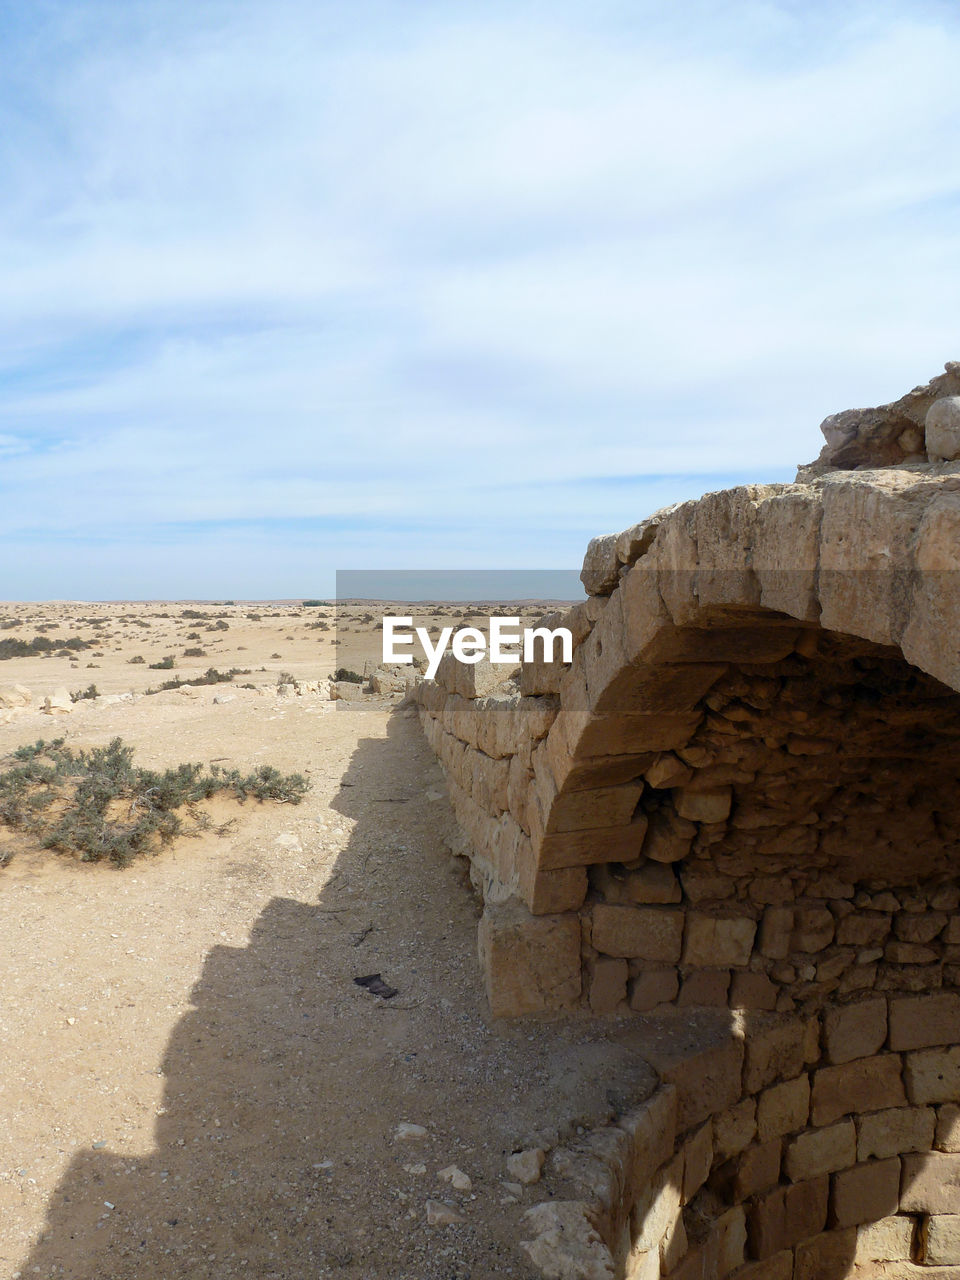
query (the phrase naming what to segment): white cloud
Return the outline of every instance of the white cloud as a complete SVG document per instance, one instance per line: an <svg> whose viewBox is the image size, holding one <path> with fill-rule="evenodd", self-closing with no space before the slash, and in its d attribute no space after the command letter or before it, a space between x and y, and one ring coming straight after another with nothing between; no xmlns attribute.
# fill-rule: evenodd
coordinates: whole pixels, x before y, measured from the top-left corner
<svg viewBox="0 0 960 1280"><path fill-rule="evenodd" d="M22 554L52 591L57 556L41 561L42 542L98 536L163 544L171 575L186 571L187 550L171 551L169 522L374 517L377 532L345 531L315 551L335 565L376 556L391 525L401 564L449 553L541 563L574 563L585 535L637 519L647 503L696 490L698 475L783 476L819 450L819 418L848 404L892 398L957 355L956 286L960 26L949 9L904 2L881 7L742 3L549 5L271 4L209 5L185 22L182 6L158 0L135 9L61 6L21 38L22 78L0 98L0 158L8 178L0 204L0 536L30 536ZM236 528L214 537L227 566L253 564ZM690 479L607 486L600 477L673 475ZM121 571L101 543L87 576ZM427 512L427 528L415 534L408 517Z"/></svg>

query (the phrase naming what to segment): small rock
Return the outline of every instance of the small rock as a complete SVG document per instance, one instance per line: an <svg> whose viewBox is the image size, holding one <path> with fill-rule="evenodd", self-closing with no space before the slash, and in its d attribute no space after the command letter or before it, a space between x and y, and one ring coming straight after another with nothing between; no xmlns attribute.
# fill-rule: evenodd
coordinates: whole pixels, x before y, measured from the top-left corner
<svg viewBox="0 0 960 1280"><path fill-rule="evenodd" d="M532 1148L523 1151L514 1153L508 1157L506 1162L508 1171L513 1179L525 1185L533 1184L539 1181L546 1154L542 1148Z"/></svg>
<svg viewBox="0 0 960 1280"><path fill-rule="evenodd" d="M509 1194L520 1199L523 1193L523 1187L520 1183L511 1181L505 1181L501 1184Z"/></svg>
<svg viewBox="0 0 960 1280"><path fill-rule="evenodd" d="M426 1218L428 1225L439 1226L452 1225L464 1222L464 1217L450 1206L434 1200L427 1200L426 1205Z"/></svg>
<svg viewBox="0 0 960 1280"><path fill-rule="evenodd" d="M448 1182L458 1191L468 1192L472 1190L472 1179L455 1165L451 1165L443 1169L438 1172L438 1177L443 1180Z"/></svg>
<svg viewBox="0 0 960 1280"><path fill-rule="evenodd" d="M300 850L301 846L299 837L294 833L282 833L275 838L275 844L283 848Z"/></svg>
<svg viewBox="0 0 960 1280"><path fill-rule="evenodd" d="M71 713L74 705L68 689L60 688L45 697L42 711L48 715Z"/></svg>
<svg viewBox="0 0 960 1280"><path fill-rule="evenodd" d="M96 1151L106 1148L107 1144L106 1140L97 1140L92 1145L92 1149Z"/></svg>
<svg viewBox="0 0 960 1280"><path fill-rule="evenodd" d="M223 705L231 702L235 700L235 695L228 694L226 695L218 695L214 696L213 701L214 705Z"/></svg>
<svg viewBox="0 0 960 1280"><path fill-rule="evenodd" d="M413 1123L401 1122L396 1129L396 1138L401 1141L418 1141L424 1139L428 1136L428 1131L424 1126Z"/></svg>
<svg viewBox="0 0 960 1280"><path fill-rule="evenodd" d="M402 1166L405 1172L414 1175L422 1175L426 1173L426 1165L421 1163L413 1163L411 1164L405 1164Z"/></svg>

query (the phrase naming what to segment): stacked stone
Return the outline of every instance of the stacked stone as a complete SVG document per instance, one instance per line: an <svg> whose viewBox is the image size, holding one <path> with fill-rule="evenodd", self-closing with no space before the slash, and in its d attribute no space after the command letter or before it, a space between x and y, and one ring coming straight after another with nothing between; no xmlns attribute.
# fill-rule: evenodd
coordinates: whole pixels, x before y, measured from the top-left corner
<svg viewBox="0 0 960 1280"><path fill-rule="evenodd" d="M839 1280L878 1263L893 1280L960 1276L960 1049L954 1046L960 1027L960 995L942 992L924 996L872 997L807 1018L754 1014L741 1041L718 1025L712 1034L702 1024L685 1036L661 1020L648 1021L649 1058L661 1074L662 1086L646 1104L615 1122L552 1154L549 1170L560 1182L562 1217L589 1225L596 1238L586 1275L624 1274L631 1280L724 1280ZM548 1274L559 1264L542 1241L527 1248ZM530 1220L546 1231L553 1216L534 1210Z"/></svg>

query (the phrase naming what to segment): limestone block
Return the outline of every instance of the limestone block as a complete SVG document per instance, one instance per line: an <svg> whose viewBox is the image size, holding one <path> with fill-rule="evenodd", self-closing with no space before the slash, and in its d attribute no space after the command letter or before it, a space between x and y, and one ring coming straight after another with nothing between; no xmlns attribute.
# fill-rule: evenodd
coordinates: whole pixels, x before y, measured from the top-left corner
<svg viewBox="0 0 960 1280"><path fill-rule="evenodd" d="M776 1008L778 989L774 983L762 973L744 972L737 972L732 975L729 1000L730 1007L734 1009L772 1011Z"/></svg>
<svg viewBox="0 0 960 1280"><path fill-rule="evenodd" d="M713 1121L708 1121L696 1130L685 1142L683 1148L684 1159L683 1172L682 1199L683 1204L687 1204L705 1183L713 1162Z"/></svg>
<svg viewBox="0 0 960 1280"><path fill-rule="evenodd" d="M628 968L626 960L600 956L592 962L588 979L588 1001L593 1014L602 1014L614 1012L620 1003L626 999Z"/></svg>
<svg viewBox="0 0 960 1280"><path fill-rule="evenodd" d="M720 1113L714 1118L714 1137L716 1160L722 1162L738 1154L752 1142L756 1132L756 1101L751 1098L745 1098L735 1106Z"/></svg>
<svg viewBox="0 0 960 1280"><path fill-rule="evenodd" d="M671 1029L658 1038L650 1033L644 1044L644 1055L665 1082L674 1085L677 1091L677 1129L683 1132L713 1115L733 1106L742 1095L741 1078L744 1046L724 1031L721 1035L712 1021L709 1030L704 1026L702 1035L691 1035L688 1029L696 1026L693 1015L685 1028Z"/></svg>
<svg viewBox="0 0 960 1280"><path fill-rule="evenodd" d="M827 908L816 906L801 906L796 909L794 917L794 930L791 941L791 950L812 953L820 952L833 941L835 930L834 916Z"/></svg>
<svg viewBox="0 0 960 1280"><path fill-rule="evenodd" d="M948 1049L931 1049L908 1053L905 1058L904 1076L910 1101L915 1104L960 1101L960 1046Z"/></svg>
<svg viewBox="0 0 960 1280"><path fill-rule="evenodd" d="M580 579L588 595L609 595L618 583L620 564L617 552L618 535L613 534L592 538L589 543L584 558Z"/></svg>
<svg viewBox="0 0 960 1280"><path fill-rule="evenodd" d="M933 941L941 932L949 920L945 912L928 910L920 912L901 912L894 917L893 926L896 937L904 941L924 944Z"/></svg>
<svg viewBox="0 0 960 1280"><path fill-rule="evenodd" d="M701 719L700 713L667 714L595 715L588 711L569 711L565 709L558 724L562 724L565 749L571 757L587 756L656 753L681 747L690 740Z"/></svg>
<svg viewBox="0 0 960 1280"><path fill-rule="evenodd" d="M521 1014L570 1007L580 995L581 977L579 918L573 913L553 916L533 916L517 902L486 905L479 927L479 951L491 1011L494 1016L513 1017Z"/></svg>
<svg viewBox="0 0 960 1280"><path fill-rule="evenodd" d="M623 1159L624 1167L624 1194L630 1200L636 1199L647 1187L656 1171L666 1164L673 1152L677 1126L678 1094L673 1085L664 1085L647 1100L618 1119L617 1125L628 1137Z"/></svg>
<svg viewBox="0 0 960 1280"><path fill-rule="evenodd" d="M642 848L644 857L662 863L673 863L681 860L687 856L697 829L696 824L679 817L671 808L660 808L651 815Z"/></svg>
<svg viewBox="0 0 960 1280"><path fill-rule="evenodd" d="M676 1000L679 988L679 980L676 968L646 969L633 980L630 996L630 1008L636 1012L649 1012L661 1005Z"/></svg>
<svg viewBox="0 0 960 1280"><path fill-rule="evenodd" d="M592 945L599 951L608 956L637 958L663 964L676 963L680 958L683 929L683 911L667 908L618 906L599 903L594 906L592 914Z"/></svg>
<svg viewBox="0 0 960 1280"><path fill-rule="evenodd" d="M0 687L0 708L19 708L29 706L32 702L32 691L24 685L7 685Z"/></svg>
<svg viewBox="0 0 960 1280"><path fill-rule="evenodd" d="M902 1157L903 1178L900 1199L901 1211L951 1215L960 1214L960 1154L931 1153L907 1154Z"/></svg>
<svg viewBox="0 0 960 1280"><path fill-rule="evenodd" d="M576 790L557 794L550 804L544 822L544 833L562 832L625 826L631 822L643 789L643 782L591 789Z"/></svg>
<svg viewBox="0 0 960 1280"><path fill-rule="evenodd" d="M42 709L45 714L53 715L71 713L75 708L69 692L66 688L61 687L45 697Z"/></svg>
<svg viewBox="0 0 960 1280"><path fill-rule="evenodd" d="M800 1075L796 1079L780 1083L762 1092L757 1099L757 1127L761 1142L800 1130L807 1124L810 1105L810 1085L806 1075ZM806 1176L831 1170L819 1169Z"/></svg>
<svg viewBox="0 0 960 1280"><path fill-rule="evenodd" d="M733 1182L733 1193L736 1200L741 1201L771 1188L779 1181L781 1164L782 1144L778 1138L747 1147L738 1157Z"/></svg>
<svg viewBox="0 0 960 1280"><path fill-rule="evenodd" d="M911 1107L890 1109L860 1116L857 1120L858 1135L857 1158L861 1162L871 1158L883 1158L904 1153L929 1150L933 1147L936 1119L936 1113L931 1107Z"/></svg>
<svg viewBox="0 0 960 1280"><path fill-rule="evenodd" d="M874 913L851 914L840 921L837 927L837 942L842 945L852 945L862 947L871 947L882 946L889 936L891 925L891 918L890 914Z"/></svg>
<svg viewBox="0 0 960 1280"><path fill-rule="evenodd" d="M906 1103L901 1073L901 1064L898 1055L883 1054L836 1066L824 1067L813 1074L812 1121L815 1126L830 1124L845 1115L902 1106Z"/></svg>
<svg viewBox="0 0 960 1280"><path fill-rule="evenodd" d="M764 913L760 928L759 949L764 956L773 959L784 959L789 953L794 920L793 908L783 907L769 907Z"/></svg>
<svg viewBox="0 0 960 1280"><path fill-rule="evenodd" d="M649 786L658 789L670 789L681 786L690 780L693 776L694 770L682 761L672 752L666 752L658 755L654 761L646 771L644 777Z"/></svg>
<svg viewBox="0 0 960 1280"><path fill-rule="evenodd" d="M843 1230L835 1229L798 1244L795 1254L794 1280L845 1280L850 1275L852 1262L856 1249L856 1227Z"/></svg>
<svg viewBox="0 0 960 1280"><path fill-rule="evenodd" d="M539 850L539 866L546 871L571 866L584 866L596 863L634 861L640 854L647 827L646 817L640 813L627 826L564 832L540 835L534 813L532 837Z"/></svg>
<svg viewBox="0 0 960 1280"><path fill-rule="evenodd" d="M759 1259L765 1259L823 1231L827 1216L829 1186L827 1176L777 1188L757 1201L748 1211L748 1237L752 1253Z"/></svg>
<svg viewBox="0 0 960 1280"><path fill-rule="evenodd" d="M730 982L730 971L726 969L695 969L684 977L678 1001L679 1007L725 1007L728 1002L728 993Z"/></svg>
<svg viewBox="0 0 960 1280"><path fill-rule="evenodd" d="M680 787L672 792L675 810L680 817L692 821L708 823L722 822L729 816L732 803L732 787L722 787L699 789L688 787Z"/></svg>
<svg viewBox="0 0 960 1280"><path fill-rule="evenodd" d="M793 1016L758 1015L746 1039L743 1088L746 1093L756 1093L779 1079L793 1079L803 1069L805 1029L804 1024Z"/></svg>
<svg viewBox="0 0 960 1280"><path fill-rule="evenodd" d="M856 1248L854 1260L859 1264L909 1259L912 1255L915 1220L904 1215L892 1215L858 1227Z"/></svg>
<svg viewBox="0 0 960 1280"><path fill-rule="evenodd" d="M671 865L654 862L646 862L635 869L631 868L626 876L627 896L628 901L641 904L670 904L679 903L682 899L681 887Z"/></svg>
<svg viewBox="0 0 960 1280"><path fill-rule="evenodd" d="M832 1064L841 1064L860 1058L876 1054L884 1044L887 1036L887 1002L882 996L863 1000L851 1004L829 1008L825 1011L823 1025L824 1048L828 1062Z"/></svg>
<svg viewBox="0 0 960 1280"><path fill-rule="evenodd" d="M732 966L745 965L749 962L753 941L756 931L756 922L748 916L715 916L691 910L688 914L684 940L683 963L692 966Z"/></svg>
<svg viewBox="0 0 960 1280"><path fill-rule="evenodd" d="M854 1226L880 1219L896 1212L899 1204L901 1167L899 1158L861 1163L834 1175L832 1190L832 1214L837 1227Z"/></svg>
<svg viewBox="0 0 960 1280"><path fill-rule="evenodd" d="M960 396L947 396L934 401L927 411L924 426L924 440L926 452L933 461L944 460L954 460L960 457Z"/></svg>
<svg viewBox="0 0 960 1280"><path fill-rule="evenodd" d="M960 995L949 991L913 997L890 998L890 1048L894 1050L912 1050L941 1045L957 1044L960 1040Z"/></svg>
<svg viewBox="0 0 960 1280"><path fill-rule="evenodd" d="M735 1280L792 1280L794 1272L794 1253L792 1249L788 1249L773 1256L751 1264L747 1264L735 1273Z"/></svg>
<svg viewBox="0 0 960 1280"><path fill-rule="evenodd" d="M960 1152L960 1106L953 1103L947 1103L937 1109L937 1119L934 1143L937 1148L946 1152Z"/></svg>
<svg viewBox="0 0 960 1280"><path fill-rule="evenodd" d="M856 1127L851 1119L839 1123L802 1133L788 1143L784 1158L784 1171L793 1182L823 1174L834 1173L856 1163Z"/></svg>
<svg viewBox="0 0 960 1280"><path fill-rule="evenodd" d="M935 1214L925 1219L921 1232L921 1245L923 1262L928 1265L960 1265L960 1216Z"/></svg>

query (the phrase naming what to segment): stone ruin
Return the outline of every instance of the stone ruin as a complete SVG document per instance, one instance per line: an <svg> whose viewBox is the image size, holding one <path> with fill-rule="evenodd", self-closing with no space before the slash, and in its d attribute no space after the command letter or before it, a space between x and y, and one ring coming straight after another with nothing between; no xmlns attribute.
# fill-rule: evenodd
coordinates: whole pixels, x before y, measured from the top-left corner
<svg viewBox="0 0 960 1280"><path fill-rule="evenodd" d="M589 545L581 575L588 598L549 621L572 629L573 663L531 662L503 684L503 669L445 661L418 693L423 730L442 764L483 904L478 950L493 1015L621 1015L641 1020L661 1087L642 1106L553 1156L569 1182L570 1198L531 1210L529 1253L547 1276L688 1280L824 1280L848 1276L960 1278L960 450L960 364L947 364L945 374L887 407L835 414L823 424L826 448L793 484L741 486L678 505Z"/></svg>

